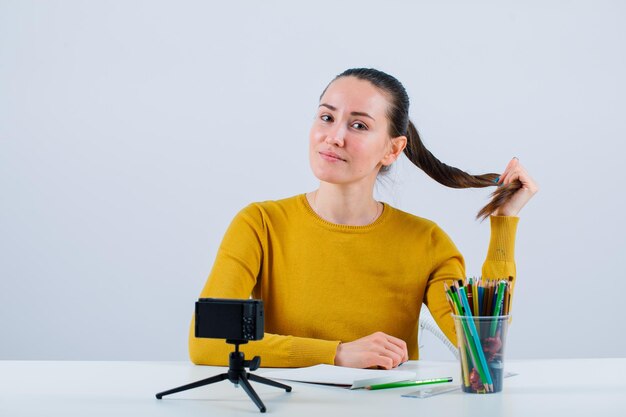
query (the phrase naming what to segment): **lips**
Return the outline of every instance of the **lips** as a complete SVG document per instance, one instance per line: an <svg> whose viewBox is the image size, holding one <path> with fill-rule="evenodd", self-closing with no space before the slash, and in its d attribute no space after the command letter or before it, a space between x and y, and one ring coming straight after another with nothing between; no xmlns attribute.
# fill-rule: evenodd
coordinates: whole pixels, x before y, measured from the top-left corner
<svg viewBox="0 0 626 417"><path fill-rule="evenodd" d="M344 161L344 162L347 161L339 156L339 155L329 151L322 151L318 153L325 159Z"/></svg>

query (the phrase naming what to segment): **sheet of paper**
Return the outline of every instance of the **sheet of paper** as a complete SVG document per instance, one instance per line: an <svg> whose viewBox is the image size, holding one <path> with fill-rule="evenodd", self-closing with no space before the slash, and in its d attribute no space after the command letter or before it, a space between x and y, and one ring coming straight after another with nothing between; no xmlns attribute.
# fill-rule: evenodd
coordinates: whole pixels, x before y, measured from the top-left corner
<svg viewBox="0 0 626 417"><path fill-rule="evenodd" d="M417 378L415 371L404 371L396 369L390 370L359 369L321 364L309 367L266 371L258 374L264 377L272 379L280 379L301 382L336 385L351 387L355 384L355 388L362 387L375 383L392 382L408 380ZM376 381L381 380L384 382L372 382L373 378Z"/></svg>

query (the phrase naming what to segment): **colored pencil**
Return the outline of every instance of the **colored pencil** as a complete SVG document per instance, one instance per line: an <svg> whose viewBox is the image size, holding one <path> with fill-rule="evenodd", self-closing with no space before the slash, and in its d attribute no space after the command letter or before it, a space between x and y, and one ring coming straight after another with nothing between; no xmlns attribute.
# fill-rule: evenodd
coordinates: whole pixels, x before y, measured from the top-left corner
<svg viewBox="0 0 626 417"><path fill-rule="evenodd" d="M409 381L402 381L389 383L379 384L364 387L369 390L376 390L381 389L396 388L416 386L435 384L451 382L453 381L453 377L446 377L442 378L438 378L421 380Z"/></svg>

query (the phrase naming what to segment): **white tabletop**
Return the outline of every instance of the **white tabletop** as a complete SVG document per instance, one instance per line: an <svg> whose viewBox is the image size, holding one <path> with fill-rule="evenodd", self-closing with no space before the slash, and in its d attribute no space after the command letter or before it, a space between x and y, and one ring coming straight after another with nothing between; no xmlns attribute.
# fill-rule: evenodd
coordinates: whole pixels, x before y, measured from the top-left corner
<svg viewBox="0 0 626 417"><path fill-rule="evenodd" d="M519 374L505 379L503 392L489 395L466 394L459 390L427 398L406 398L401 395L413 392L415 388L399 388L375 391L359 390L283 381L294 388L290 392L252 382L253 386L266 406L268 415L309 416L365 415L370 416L518 416L529 417L563 415L568 416L626 416L626 358L615 359L576 359L507 361L505 371ZM0 417L36 416L135 416L219 416L262 415L241 387L237 388L227 380L211 385L167 396L160 400L155 399L156 393L224 372L225 368L197 366L184 362L0 361ZM403 364L402 370L413 369L421 376L454 376L454 384L459 384L459 368L457 363L420 361ZM266 369L258 369L255 374L262 375Z"/></svg>

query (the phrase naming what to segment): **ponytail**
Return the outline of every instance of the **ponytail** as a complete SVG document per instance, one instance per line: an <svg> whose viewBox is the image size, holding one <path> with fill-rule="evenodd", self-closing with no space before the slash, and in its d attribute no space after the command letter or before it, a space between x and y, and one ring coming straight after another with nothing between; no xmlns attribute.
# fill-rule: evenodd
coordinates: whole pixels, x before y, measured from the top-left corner
<svg viewBox="0 0 626 417"><path fill-rule="evenodd" d="M471 175L457 168L448 165L438 160L424 145L414 124L409 119L407 131L407 144L404 151L409 160L436 181L450 188L483 188L491 186L496 186L495 180L500 176L494 173L490 173L479 175ZM520 181L514 181L513 183L498 187L491 195L491 201L479 211L476 217L482 221L511 198L511 197L522 185Z"/></svg>

